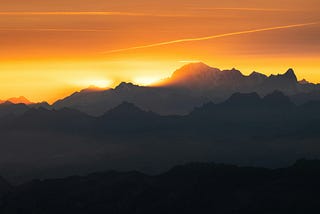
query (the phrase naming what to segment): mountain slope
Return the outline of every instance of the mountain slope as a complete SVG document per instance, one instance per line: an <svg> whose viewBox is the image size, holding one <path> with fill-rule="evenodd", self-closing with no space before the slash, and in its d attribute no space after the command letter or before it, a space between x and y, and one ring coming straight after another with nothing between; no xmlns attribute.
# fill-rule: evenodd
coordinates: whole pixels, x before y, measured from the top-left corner
<svg viewBox="0 0 320 214"><path fill-rule="evenodd" d="M114 89L96 92L78 92L64 99L60 100L53 104L53 108L59 109L65 107L76 109L94 116L100 116L109 110L119 105L124 102L129 102L146 111L152 111L163 115L176 114L187 114L196 106L200 105L207 100L205 97L192 95L183 90L152 87L143 87L123 82Z"/></svg>
<svg viewBox="0 0 320 214"><path fill-rule="evenodd" d="M298 86L299 84L293 70L289 69L285 74L272 75L268 77L257 72L253 72L248 76L243 75L241 72L235 69L227 70L222 70L208 66L202 63L191 63L175 71L171 77L159 83L159 85L166 87L175 87L188 89L194 91L200 90L200 92L205 93L213 98L218 96L218 93L225 95L229 95L236 92L256 92L263 96L276 90L279 90L288 95L293 94L298 92Z"/></svg>
<svg viewBox="0 0 320 214"><path fill-rule="evenodd" d="M10 102L7 102L0 104L0 118L4 118L5 117L9 118L19 116L23 114L29 110L29 107L27 105L23 104L14 104Z"/></svg>

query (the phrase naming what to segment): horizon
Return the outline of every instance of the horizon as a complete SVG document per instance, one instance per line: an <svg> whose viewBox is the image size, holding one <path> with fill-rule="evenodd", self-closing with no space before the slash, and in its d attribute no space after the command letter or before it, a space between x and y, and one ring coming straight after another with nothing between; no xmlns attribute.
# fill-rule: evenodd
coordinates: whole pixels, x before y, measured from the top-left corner
<svg viewBox="0 0 320 214"><path fill-rule="evenodd" d="M163 87L161 86L157 86L156 84L168 78L171 78L173 73L177 70L178 70L186 66L194 64L202 64L210 67L211 68L216 68L203 62L190 62L173 71L170 76L165 77L156 80L147 84L144 84L142 80L139 84L139 82L131 81L122 81L120 80L111 84L110 85L111 81L96 81L96 85L94 81L90 82L90 84L86 85L85 84L82 88L76 89L68 94L62 96L50 101L50 99L38 100L34 100L28 98L30 97L25 96L22 94L19 95L6 98L0 98L0 104L8 101L15 104L23 103L24 104L30 104L41 103L46 102L51 105L58 101L67 97L76 92L80 92L84 90L90 89L94 91L103 91L107 90L114 89L123 83L137 85L135 86L144 87ZM239 71L244 77L248 77L253 73L259 73L267 76L268 77L277 75L281 75L285 74L288 70L292 69L293 71L296 76L296 72L293 68L289 68L282 72L278 73L271 73L268 75L258 71L254 70L253 71L248 73L244 73L240 70L236 69L238 68L232 67L234 68L227 69L223 69L217 68L223 72L234 69ZM315 84L320 84L318 83L312 82L305 78L297 78L298 82L301 81L305 80L310 83Z"/></svg>
<svg viewBox="0 0 320 214"><path fill-rule="evenodd" d="M3 0L0 10L0 34L1 40L0 61L0 98L24 96L35 102L46 100L51 103L60 98L92 85L114 87L122 81L145 85L167 77L176 69L188 62L205 62L216 67L224 69L235 67L247 75L255 70L267 75L284 71L293 66L298 79L306 79L311 82L320 83L320 55L319 51L320 45L319 37L320 31L320 2L316 0L305 0L261 1L243 0L239 1L227 0L222 2L203 0L150 2L145 0L126 0L119 2L108 2L100 0L67 0L58 0L54 2L38 0L34 0L30 3L19 0Z"/></svg>

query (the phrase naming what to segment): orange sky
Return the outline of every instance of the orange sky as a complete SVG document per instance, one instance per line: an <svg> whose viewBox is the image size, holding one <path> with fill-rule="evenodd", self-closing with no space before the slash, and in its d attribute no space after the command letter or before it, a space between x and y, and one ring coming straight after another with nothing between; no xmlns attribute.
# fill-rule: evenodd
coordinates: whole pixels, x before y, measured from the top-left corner
<svg viewBox="0 0 320 214"><path fill-rule="evenodd" d="M58 98L90 85L113 86L122 81L130 81L140 84L145 84L170 75L174 70L190 61L202 61L212 66L224 69L235 67L248 74L254 70L267 74L284 72L290 67L294 68L299 79L304 78L314 82L320 82L320 0L314 0L226 0L222 1L210 0L164 0L160 1L138 0L107 1L102 0L1 0L0 9L0 99L23 95L34 101L47 100L51 102Z"/></svg>

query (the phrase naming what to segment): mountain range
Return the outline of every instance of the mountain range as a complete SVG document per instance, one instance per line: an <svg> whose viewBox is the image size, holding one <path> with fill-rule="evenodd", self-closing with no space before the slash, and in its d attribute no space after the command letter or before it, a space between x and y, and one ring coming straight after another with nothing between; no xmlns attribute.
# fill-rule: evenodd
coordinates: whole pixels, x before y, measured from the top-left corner
<svg viewBox="0 0 320 214"><path fill-rule="evenodd" d="M192 63L184 66L174 72L170 78L164 79L148 87L135 85L131 83L122 82L116 88L100 89L92 86L86 89L74 93L69 96L59 100L51 105L45 102L39 103L32 103L24 97L15 98L11 98L6 101L1 101L0 103L27 104L28 106L37 108L42 107L48 109L57 109L68 108L75 109L93 116L101 116L107 111L119 105L123 102L129 102L144 110L154 112L163 115L187 115L196 107L198 107L208 102L218 103L227 100L233 93L256 93L262 97L275 91L280 91L286 95L296 104L302 104L312 100L320 100L320 85L311 83L305 80L298 81L292 68L283 74L273 75L267 76L257 72L252 72L249 76L244 75L238 70L234 68L230 70L222 70L211 67L203 63Z"/></svg>
<svg viewBox="0 0 320 214"><path fill-rule="evenodd" d="M193 63L184 66L173 73L171 77L163 80L149 87L145 87L123 82L115 88L102 91L92 90L82 90L56 102L51 107L58 109L66 107L76 109L94 116L99 116L108 110L116 106L125 101L135 104L141 109L154 112L163 115L184 115L190 113L194 107L200 106L205 103L211 101L216 103L224 101L230 97L233 93L248 93L257 92L261 97L276 91L280 91L286 95L291 97L294 102L301 104L311 100L320 100L320 85L310 83L306 81L297 81L297 78L292 68L283 74L267 76L258 72L254 72L248 76L246 76L236 69L224 70L213 68L203 63Z"/></svg>
<svg viewBox="0 0 320 214"><path fill-rule="evenodd" d="M229 71L222 71L198 63L188 65L177 71L171 77L152 87L143 87L127 83L122 83L114 89L100 91L95 89L85 89L57 102L51 106L46 103L32 104L15 104L8 101L0 105L0 172L12 181L19 182L37 178L45 178L55 176L62 176L102 169L139 169L145 172L161 172L176 164L192 161L208 161L265 166L286 166L292 161L303 157L318 158L320 153L319 141L320 137L320 118L319 114L320 102L317 97L318 85L302 81L298 82L292 70L280 75L265 76L257 73L245 76L234 69ZM175 81L183 77L189 81ZM261 91L248 90L251 87ZM195 74L200 80L191 75L189 73ZM249 88L248 82L254 82ZM214 86L209 83L216 81Z"/></svg>

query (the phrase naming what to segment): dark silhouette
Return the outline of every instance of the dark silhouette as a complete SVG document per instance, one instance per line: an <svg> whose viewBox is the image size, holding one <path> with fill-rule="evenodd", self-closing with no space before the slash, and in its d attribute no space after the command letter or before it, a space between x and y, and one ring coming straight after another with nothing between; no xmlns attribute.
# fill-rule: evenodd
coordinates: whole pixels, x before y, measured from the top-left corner
<svg viewBox="0 0 320 214"><path fill-rule="evenodd" d="M320 189L320 162L316 160L299 160L292 167L276 169L272 169L208 163L194 163L177 166L166 172L155 176L147 175L136 171L124 172L109 171L82 176L74 176L61 179L37 180L14 187L1 201L0 212L4 214L13 214L32 213L36 214L73 213L84 214L107 213L128 214L135 213L140 214L159 213L219 213L230 214L236 213L240 214L257 213L298 213L316 213L320 211L319 203L320 197L318 193Z"/></svg>
<svg viewBox="0 0 320 214"><path fill-rule="evenodd" d="M235 93L228 100L216 104L211 102L194 109L190 114L183 116L162 116L152 112L143 110L131 103L125 102L98 117L90 116L80 111L66 108L58 110L50 110L43 108L33 108L23 105L26 110L23 114L13 116L7 115L0 122L0 132L2 137L0 145L0 172L12 181L20 183L35 178L58 177L110 168L117 169L138 169L145 172L160 172L176 164L193 161L215 161L228 163L274 167L286 166L294 160L302 157L319 158L320 147L319 143L320 135L320 117L318 113L320 106L318 101L309 102L302 105L296 105L280 91L276 91L261 98L257 93ZM9 105L15 108L17 105Z"/></svg>

